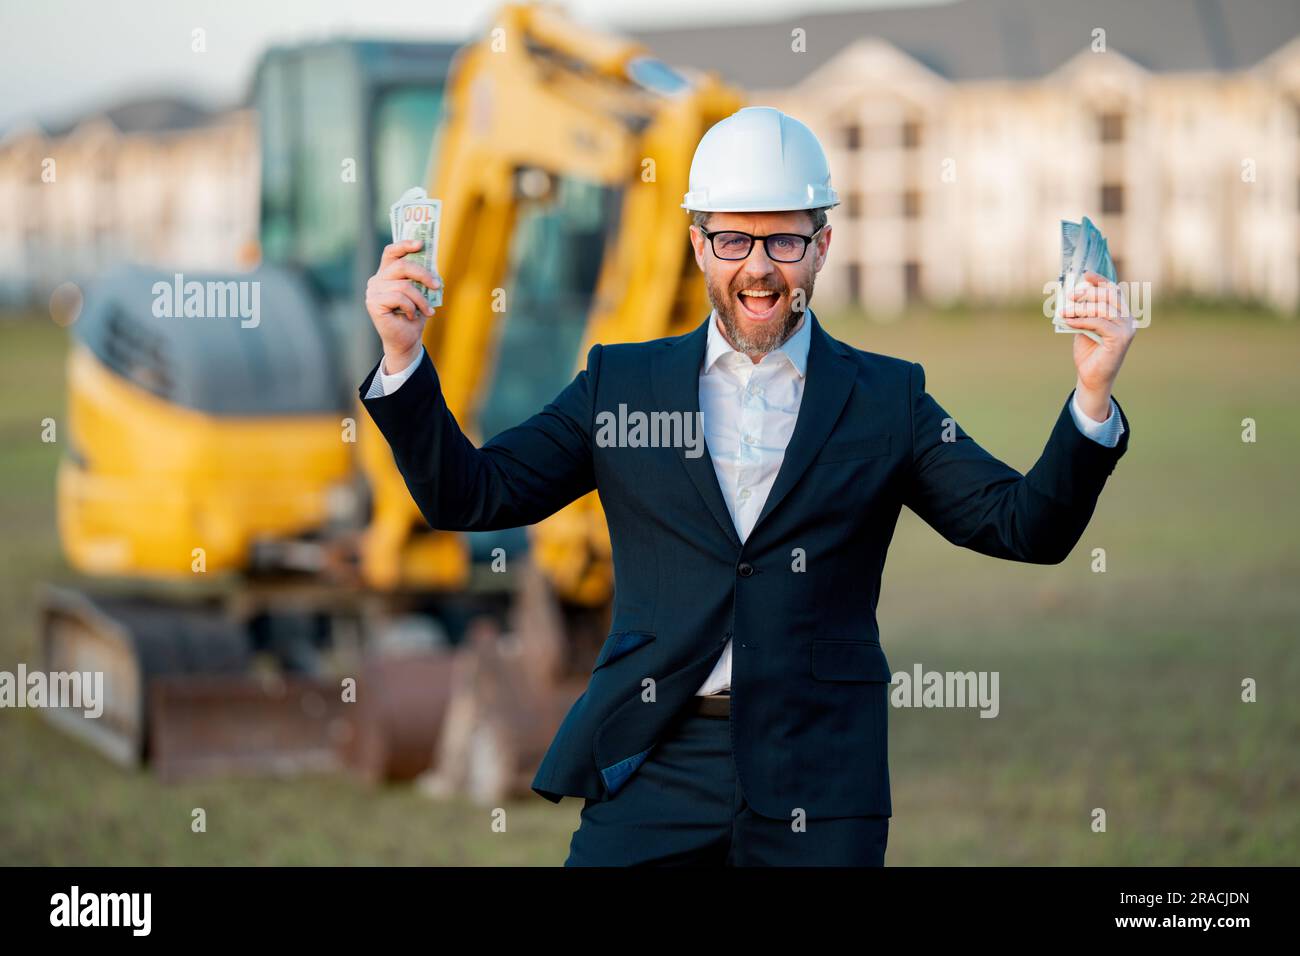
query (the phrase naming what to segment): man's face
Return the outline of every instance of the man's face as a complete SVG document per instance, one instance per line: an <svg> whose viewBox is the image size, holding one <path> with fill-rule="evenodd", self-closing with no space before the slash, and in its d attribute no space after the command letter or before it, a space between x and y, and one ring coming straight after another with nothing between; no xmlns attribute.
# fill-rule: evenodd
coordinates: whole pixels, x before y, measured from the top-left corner
<svg viewBox="0 0 1300 956"><path fill-rule="evenodd" d="M701 230L692 225L690 235L698 264L705 275L708 295L734 348L755 360L781 345L797 326L804 313L794 309L796 290L803 289L801 310L811 302L815 276L825 261L832 231L828 224L807 247L802 260L791 263L772 260L757 239L745 260L720 260ZM796 233L806 236L812 233L810 212L798 211L750 213L712 213L707 228L710 233L731 230L762 236L777 233Z"/></svg>

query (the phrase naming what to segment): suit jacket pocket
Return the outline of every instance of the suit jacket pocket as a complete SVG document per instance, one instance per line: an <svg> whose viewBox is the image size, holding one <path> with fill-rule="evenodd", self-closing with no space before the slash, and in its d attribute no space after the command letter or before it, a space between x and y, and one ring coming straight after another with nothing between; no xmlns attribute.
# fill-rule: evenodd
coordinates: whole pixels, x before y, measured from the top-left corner
<svg viewBox="0 0 1300 956"><path fill-rule="evenodd" d="M877 434L861 439L828 442L822 449L813 465L870 458L886 455L890 452L891 438L890 434Z"/></svg>
<svg viewBox="0 0 1300 956"><path fill-rule="evenodd" d="M617 631L610 634L604 642L593 667L594 671L655 639L655 633L640 631Z"/></svg>
<svg viewBox="0 0 1300 956"><path fill-rule="evenodd" d="M886 657L879 643L875 641L847 640L813 640L811 670L814 679L829 681L868 682L892 682L892 677Z"/></svg>

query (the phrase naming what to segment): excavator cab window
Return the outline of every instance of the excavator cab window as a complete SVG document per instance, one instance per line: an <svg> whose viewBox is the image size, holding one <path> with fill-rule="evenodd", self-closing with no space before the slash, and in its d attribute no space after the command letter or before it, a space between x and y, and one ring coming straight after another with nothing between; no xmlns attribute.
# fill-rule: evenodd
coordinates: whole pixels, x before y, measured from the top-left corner
<svg viewBox="0 0 1300 956"><path fill-rule="evenodd" d="M444 96L443 88L422 85L389 87L378 92L370 111L373 118L371 155L373 164L372 227L376 234L377 248L381 249L393 240L389 215L391 205L410 185L425 185L430 158L430 130L439 129Z"/></svg>
<svg viewBox="0 0 1300 956"><path fill-rule="evenodd" d="M498 336L496 368L479 413L478 432L485 439L528 419L553 399L575 376L574 360L589 318L605 252L618 226L621 191L573 178L555 176L536 170L521 170L520 180L535 187L530 191L543 198L525 202L517 217L504 285L508 306ZM490 562L495 548L501 547L511 559L526 552L529 540L523 528L467 534L474 563Z"/></svg>
<svg viewBox="0 0 1300 956"><path fill-rule="evenodd" d="M446 63L454 47L440 45L332 42L298 49L273 49L262 61L254 84L262 148L261 244L265 261L301 269L328 301L356 303L362 287L378 260L380 249L391 241L388 213L391 203L409 186L428 182L432 130L437 127L443 103Z"/></svg>
<svg viewBox="0 0 1300 956"><path fill-rule="evenodd" d="M347 48L340 45L268 56L258 74L257 95L263 156L261 231L263 255L268 261L301 267L330 299L351 295L361 205L365 196L357 187L345 188L343 163L350 157L362 165L361 88L353 57Z"/></svg>
<svg viewBox="0 0 1300 956"><path fill-rule="evenodd" d="M574 361L592 306L605 251L617 227L621 191L577 179L559 176L548 202L526 204L520 212L511 248L505 285L508 306L500 333L494 377L480 411L479 432L486 439L529 418L548 403L574 378Z"/></svg>

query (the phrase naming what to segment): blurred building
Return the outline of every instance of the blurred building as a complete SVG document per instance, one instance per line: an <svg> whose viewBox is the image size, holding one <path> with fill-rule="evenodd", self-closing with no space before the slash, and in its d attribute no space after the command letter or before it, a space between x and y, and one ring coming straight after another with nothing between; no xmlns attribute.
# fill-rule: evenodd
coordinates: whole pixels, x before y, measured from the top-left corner
<svg viewBox="0 0 1300 956"><path fill-rule="evenodd" d="M247 109L212 113L170 98L132 102L52 130L29 126L8 130L0 141L0 265L0 301L42 301L53 287L67 281L84 282L114 262L147 262L181 270L237 268L257 236L258 158L255 115Z"/></svg>
<svg viewBox="0 0 1300 956"><path fill-rule="evenodd" d="M1156 294L1241 298L1288 310L1300 308L1300 8L1296 0L1089 0L958 0L934 5L796 16L780 21L701 25L633 33L668 63L713 70L750 92L751 102L777 106L807 122L827 145L842 205L830 213L835 249L818 283L818 302L890 312L917 300L940 305L1036 298L1059 271L1059 219L1090 215L1106 235L1123 280L1150 282ZM87 279L113 261L130 259L183 269L236 269L257 237L259 179L256 118L248 108L213 114L176 100L155 98L96 114L61 129L11 128L0 140L0 299L41 299L58 282ZM53 159L55 180L41 178Z"/></svg>
<svg viewBox="0 0 1300 956"><path fill-rule="evenodd" d="M842 205L830 213L835 249L818 282L818 299L829 305L859 303L888 312L918 299L939 304L1035 297L1059 272L1059 219L1089 215L1106 234L1122 280L1151 282L1155 295L1188 294L1254 299L1288 311L1300 305L1300 7L1294 0L1143 0L1038 0L960 0L955 4L797 16L781 21L639 32L637 37L668 62L716 71L751 92L751 103L776 106L808 123L827 146Z"/></svg>

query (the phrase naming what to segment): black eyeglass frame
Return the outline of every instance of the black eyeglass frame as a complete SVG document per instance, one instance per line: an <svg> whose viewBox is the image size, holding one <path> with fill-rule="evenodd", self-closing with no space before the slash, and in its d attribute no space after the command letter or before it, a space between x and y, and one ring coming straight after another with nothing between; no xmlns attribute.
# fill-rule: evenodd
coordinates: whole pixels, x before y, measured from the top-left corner
<svg viewBox="0 0 1300 956"><path fill-rule="evenodd" d="M752 253L756 240L762 240L766 254L774 261L789 264L800 262L805 257L813 239L825 228L824 224L810 235L787 232L777 233L759 236L732 229L718 230L711 232L701 229L701 232L709 242L714 255L721 261L743 261ZM750 244L744 255L734 258L730 258L719 255L713 241L714 237L721 234L731 234L745 236L750 240ZM781 237L794 237L804 240L804 248L799 258L792 260L780 259L772 255L768 242L772 239Z"/></svg>

